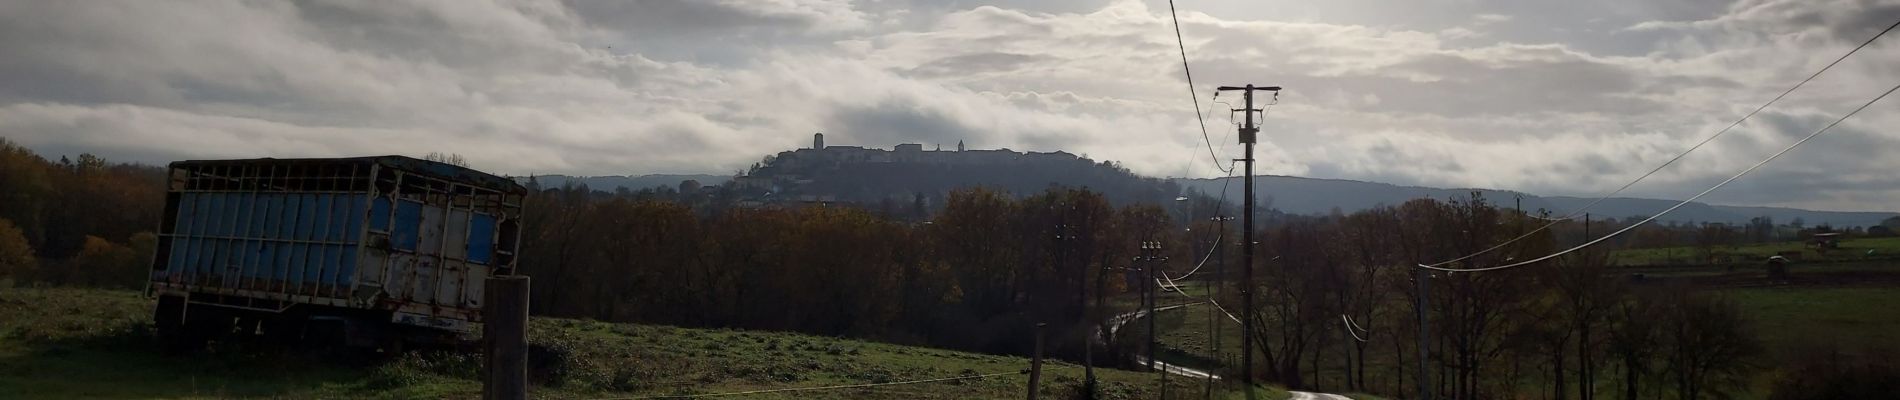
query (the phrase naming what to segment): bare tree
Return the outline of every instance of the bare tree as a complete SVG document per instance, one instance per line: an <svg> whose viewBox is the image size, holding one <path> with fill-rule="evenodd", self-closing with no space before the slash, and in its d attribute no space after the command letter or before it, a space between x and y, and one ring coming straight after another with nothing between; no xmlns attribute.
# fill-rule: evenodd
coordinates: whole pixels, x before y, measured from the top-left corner
<svg viewBox="0 0 1900 400"><path fill-rule="evenodd" d="M429 161L434 161L466 168L471 166L461 154L453 153L430 152L422 159Z"/></svg>
<svg viewBox="0 0 1900 400"><path fill-rule="evenodd" d="M1731 302L1701 294L1671 291L1673 299L1665 307L1661 339L1666 351L1666 373L1674 379L1679 399L1700 399L1704 394L1721 395L1728 389L1745 384L1747 375L1754 367L1752 359L1761 352L1761 345L1738 308Z"/></svg>

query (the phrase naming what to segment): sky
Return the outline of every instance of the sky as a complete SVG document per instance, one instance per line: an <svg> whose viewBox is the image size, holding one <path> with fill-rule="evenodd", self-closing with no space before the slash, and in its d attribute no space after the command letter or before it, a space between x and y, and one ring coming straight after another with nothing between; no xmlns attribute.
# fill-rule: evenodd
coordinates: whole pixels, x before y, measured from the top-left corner
<svg viewBox="0 0 1900 400"><path fill-rule="evenodd" d="M773 153L810 145L812 132L825 132L828 144L888 148L901 143L1077 153L1153 176L1220 177L1215 161L1239 158L1231 112L1241 99L1232 93L1213 98L1215 85L1285 86L1262 120L1258 173L1443 187L1484 187L1553 195L1596 196L1615 189L1707 137L1900 19L1900 0L1447 0L1401 1L1181 0L1175 3L1197 94L1190 95L1165 0L947 0L95 1L0 1L0 135L50 157L91 153L113 160L154 163L185 159L456 153L481 170L502 174L637 175L655 173L732 174ZM1900 212L1900 97L1875 104L1833 130L1704 199L1711 203ZM1630 189L1629 196L1683 199L1738 172L1900 83L1900 34L1891 34L1736 129ZM1194 100L1206 111L1208 146L1197 123Z"/></svg>

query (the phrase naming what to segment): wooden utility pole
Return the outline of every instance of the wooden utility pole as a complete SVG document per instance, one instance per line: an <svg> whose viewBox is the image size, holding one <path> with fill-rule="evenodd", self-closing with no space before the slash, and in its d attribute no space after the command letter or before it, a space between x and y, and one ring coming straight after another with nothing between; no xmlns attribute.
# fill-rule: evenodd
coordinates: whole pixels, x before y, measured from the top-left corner
<svg viewBox="0 0 1900 400"><path fill-rule="evenodd" d="M1416 291L1415 302L1418 324L1418 351L1417 372L1418 398L1424 400L1431 400L1431 395L1429 388L1428 359L1430 354L1429 345L1429 329L1427 323L1427 293L1431 276L1431 271L1424 268L1415 268L1415 275Z"/></svg>
<svg viewBox="0 0 1900 400"><path fill-rule="evenodd" d="M530 296L530 278L526 276L490 276L485 282L484 294L485 300L483 335L486 346L487 379L484 380L483 400L521 400L526 398L526 370L527 327Z"/></svg>
<svg viewBox="0 0 1900 400"><path fill-rule="evenodd" d="M1159 370L1155 367L1155 350L1157 343L1155 335L1156 323L1156 293L1158 289L1155 282L1156 262L1157 258L1155 254L1159 252L1160 246L1159 242L1150 241L1141 243L1142 250L1145 255L1145 262L1143 266L1147 281L1142 284L1145 289L1144 304L1147 310L1148 332L1148 339L1146 351L1147 357L1147 366L1150 372Z"/></svg>
<svg viewBox="0 0 1900 400"><path fill-rule="evenodd" d="M1591 236L1591 217L1590 213L1585 213L1584 218L1583 230L1584 234L1584 242L1587 243L1595 238Z"/></svg>
<svg viewBox="0 0 1900 400"><path fill-rule="evenodd" d="M1226 279L1224 267L1225 255L1224 247L1225 223L1233 217L1220 216L1217 209L1217 216L1210 218L1217 223L1217 231L1214 245L1216 266L1215 274L1222 279ZM1221 313L1221 308L1214 306L1209 308L1209 326L1208 341L1217 361L1221 358L1220 325L1218 317ZM1208 295L1211 306L1218 297L1219 281L1208 280ZM1213 375L1209 373L1205 380L1204 399L1212 400Z"/></svg>
<svg viewBox="0 0 1900 400"><path fill-rule="evenodd" d="M1239 141L1244 147L1244 156L1242 160L1245 166L1244 185L1243 238L1242 242L1243 254L1242 267L1244 272L1241 287L1244 315L1243 323L1242 376L1246 387L1247 399L1252 400L1256 397L1253 390L1254 377L1252 373L1254 322L1255 317L1253 292L1255 199L1254 186L1254 146L1258 130L1255 125L1254 112L1259 110L1254 107L1254 91L1272 91L1276 99L1280 86L1257 87L1249 83L1243 87L1223 86L1216 88L1220 91L1243 91L1244 108L1240 110L1245 116L1243 127L1238 132Z"/></svg>
<svg viewBox="0 0 1900 400"><path fill-rule="evenodd" d="M1035 330L1034 349L1031 368L1029 374L1028 400L1037 400L1039 396L1040 386L1040 374L1043 357L1043 333L1046 323L1036 323Z"/></svg>

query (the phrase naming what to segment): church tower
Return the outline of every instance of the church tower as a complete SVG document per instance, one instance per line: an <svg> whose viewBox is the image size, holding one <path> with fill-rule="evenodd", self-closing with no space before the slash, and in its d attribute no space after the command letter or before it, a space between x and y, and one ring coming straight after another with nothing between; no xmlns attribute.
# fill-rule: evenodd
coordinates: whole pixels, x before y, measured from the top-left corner
<svg viewBox="0 0 1900 400"><path fill-rule="evenodd" d="M816 150L821 150L825 148L824 137L822 133L815 133L813 137L813 144L812 148Z"/></svg>
<svg viewBox="0 0 1900 400"><path fill-rule="evenodd" d="M957 151L961 152L966 150L965 149L964 141L960 140L957 146Z"/></svg>

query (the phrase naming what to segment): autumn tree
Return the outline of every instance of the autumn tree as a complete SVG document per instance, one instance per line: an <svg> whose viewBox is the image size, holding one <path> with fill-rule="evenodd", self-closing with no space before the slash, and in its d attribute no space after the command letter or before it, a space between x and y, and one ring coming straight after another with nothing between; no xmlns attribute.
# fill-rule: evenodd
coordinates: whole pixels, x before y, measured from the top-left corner
<svg viewBox="0 0 1900 400"><path fill-rule="evenodd" d="M37 155L6 138L0 136L0 205L0 219L10 220L29 245L41 246L44 233L42 217L47 204L52 201L53 187L49 176L51 164Z"/></svg>
<svg viewBox="0 0 1900 400"><path fill-rule="evenodd" d="M37 260L34 256L32 248L21 230L11 221L0 217L0 279L15 279L18 284L20 278L31 276L37 265Z"/></svg>

